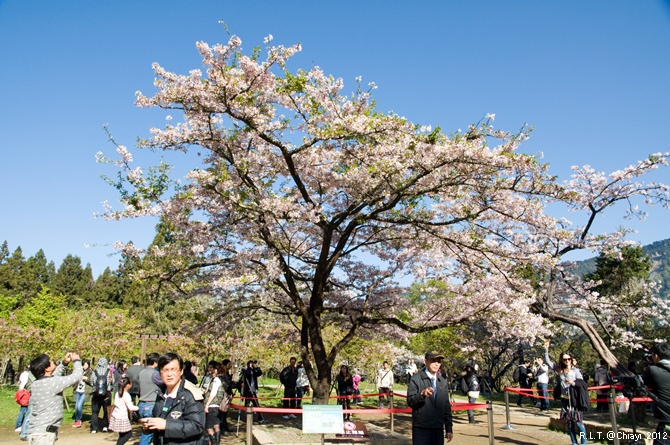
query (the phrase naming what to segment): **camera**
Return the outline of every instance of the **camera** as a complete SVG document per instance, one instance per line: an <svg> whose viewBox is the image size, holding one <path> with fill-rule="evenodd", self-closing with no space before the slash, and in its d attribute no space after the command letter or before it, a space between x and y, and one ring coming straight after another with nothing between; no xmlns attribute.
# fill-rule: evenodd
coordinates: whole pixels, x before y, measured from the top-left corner
<svg viewBox="0 0 670 445"><path fill-rule="evenodd" d="M629 376L621 376L613 382L616 383L621 383L623 387L622 391L624 396L628 398L639 397L647 395L647 390L641 375L635 375Z"/></svg>

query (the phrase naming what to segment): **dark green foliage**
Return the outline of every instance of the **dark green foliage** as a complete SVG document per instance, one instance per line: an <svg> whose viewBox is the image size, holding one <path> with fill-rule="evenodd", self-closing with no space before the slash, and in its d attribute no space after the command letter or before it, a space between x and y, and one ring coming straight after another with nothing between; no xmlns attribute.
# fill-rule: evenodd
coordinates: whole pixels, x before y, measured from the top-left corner
<svg viewBox="0 0 670 445"><path fill-rule="evenodd" d="M670 239L655 242L643 248L644 253L649 257L652 263L652 272L651 276L652 280L660 283L659 294L667 300L670 296Z"/></svg>
<svg viewBox="0 0 670 445"><path fill-rule="evenodd" d="M175 312L175 295L179 293L178 278L162 282L148 274L146 280L130 279L133 273L146 267L142 258L123 257L117 270L107 269L94 280L90 265L83 266L79 257L68 255L56 270L54 263L49 261L42 250L26 259L20 246L12 252L5 240L0 246L0 318L5 318L28 304L47 288L52 296L64 296L67 308L93 307L131 309L131 315L140 321L145 328L155 333L169 333L180 327L188 319L190 324L197 323L204 313L203 305L209 305L204 300L192 299L180 304L178 317L165 315ZM623 251L625 262L621 265L615 259L604 257L594 258L578 263L578 271L590 278L604 280L598 288L599 293L619 293L624 285L632 279L643 279L647 276L660 284L659 294L668 299L670 288L670 239L656 242L641 249L627 248ZM156 228L156 236L152 244L159 247L174 242L170 228L162 221ZM416 340L419 350L444 339L438 334L418 335ZM427 297L416 290L410 296L418 302ZM439 283L431 283L434 287Z"/></svg>
<svg viewBox="0 0 670 445"><path fill-rule="evenodd" d="M200 315L199 302L197 298L190 299L183 301L176 297L183 296L182 285L188 287L188 283L182 283L180 275L165 277L157 270L171 270L167 265L169 260L165 259L166 264L147 264L144 258L130 257L124 257L119 269L119 274L123 287L123 301L124 307L129 308L132 316L144 326L151 327L152 332L159 334L168 334L180 328L186 320L196 321ZM175 242L171 227L162 220L156 225L156 234L149 248L156 247L160 248ZM140 280L132 279L133 274L140 270L144 272L144 279Z"/></svg>
<svg viewBox="0 0 670 445"><path fill-rule="evenodd" d="M51 287L53 279L55 275L55 266L53 262L48 262L46 256L41 248L34 256L29 258L26 262L26 269L33 283L36 293L44 286Z"/></svg>
<svg viewBox="0 0 670 445"><path fill-rule="evenodd" d="M602 295L615 295L631 299L635 299L640 291L636 289L636 284L648 282L651 270L651 261L643 252L642 247L624 247L621 252L621 259L613 256L602 255L596 258L596 269L593 273L587 274L583 277L587 280L602 281L602 283L594 288Z"/></svg>
<svg viewBox="0 0 670 445"><path fill-rule="evenodd" d="M0 269L0 293L7 295L15 295L24 298L29 294L30 282L25 266L25 259L22 250L19 246L12 254L7 256Z"/></svg>
<svg viewBox="0 0 670 445"><path fill-rule="evenodd" d="M53 294L60 294L65 296L69 307L75 307L85 305L93 298L92 291L94 282L90 265L87 264L86 268L82 267L80 258L72 255L67 255L56 273L53 282Z"/></svg>
<svg viewBox="0 0 670 445"><path fill-rule="evenodd" d="M658 295L665 299L670 298L670 239L658 241L641 248L641 252L650 262L650 280L659 284ZM597 265L597 258L592 258L576 263L575 274L585 276L595 272ZM630 273L634 271L630 270L625 273Z"/></svg>
<svg viewBox="0 0 670 445"><path fill-rule="evenodd" d="M107 267L100 276L96 280L93 289L91 293L93 298L102 306L108 308L117 308L122 306L124 297L124 290L125 288L123 279L118 272L114 271Z"/></svg>

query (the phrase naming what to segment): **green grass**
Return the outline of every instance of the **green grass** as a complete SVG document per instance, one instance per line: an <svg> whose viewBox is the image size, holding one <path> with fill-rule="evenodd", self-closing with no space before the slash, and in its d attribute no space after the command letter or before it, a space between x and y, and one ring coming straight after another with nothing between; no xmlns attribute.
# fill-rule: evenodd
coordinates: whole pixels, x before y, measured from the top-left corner
<svg viewBox="0 0 670 445"><path fill-rule="evenodd" d="M16 392L16 387L3 386L0 390L0 428L10 427L13 429L19 410L19 405L14 400L14 396Z"/></svg>
<svg viewBox="0 0 670 445"><path fill-rule="evenodd" d="M19 405L14 401L14 397L17 388L10 386L3 386L0 390L0 429L6 429L10 428L13 430L19 410ZM70 410L65 409L63 425L69 426L73 423L74 407L73 388L68 388L65 393ZM84 408L84 421L90 420L90 403L87 403Z"/></svg>

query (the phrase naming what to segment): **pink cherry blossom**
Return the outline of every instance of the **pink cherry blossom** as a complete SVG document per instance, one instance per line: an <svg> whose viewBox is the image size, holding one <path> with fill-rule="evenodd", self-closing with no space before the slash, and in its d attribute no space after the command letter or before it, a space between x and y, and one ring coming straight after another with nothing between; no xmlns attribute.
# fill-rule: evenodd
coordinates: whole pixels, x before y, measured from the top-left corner
<svg viewBox="0 0 670 445"><path fill-rule="evenodd" d="M669 204L668 186L641 181L645 173L668 164L668 153L657 154L608 176L588 166L576 168L571 180L560 184L538 158L519 151L531 131L525 127L515 134L492 127L495 115L489 113L484 121L448 136L434 126L418 125L396 114L377 111L369 91L347 94L343 80L326 74L317 66L290 73L287 62L301 47L268 46L265 61L243 55L241 39L233 35L227 45L196 44L205 68L181 76L154 64L156 91L152 97L137 92L138 107L160 107L182 121L153 129L140 146L155 151L196 151L203 156L180 183L166 166L132 168L132 156L117 145L125 178L121 209L106 212L110 219L157 215L171 227L172 243L141 250L126 245L126 254L144 255L146 267L182 291L213 294L226 309L222 314L233 324L242 312L263 310L303 328L303 360L313 363L308 372L320 398L325 394L337 353L357 336L377 332L396 338L445 327L482 323L496 335L531 339L549 333L545 319L569 323L591 304L607 305L583 283L574 282L561 262L565 254L576 249L616 250L624 240L625 230L612 234L596 233L596 216L621 203L632 217L644 215L633 203L641 195L646 203ZM554 213L557 208L586 217L581 227ZM421 286L424 299L418 303L408 298L408 281ZM325 326L337 326L342 335L327 345L322 334ZM534 284L519 271L525 267L549 279ZM637 343L634 333L621 334L622 342ZM558 301L575 300L574 307L559 307ZM649 307L668 310L650 297Z"/></svg>

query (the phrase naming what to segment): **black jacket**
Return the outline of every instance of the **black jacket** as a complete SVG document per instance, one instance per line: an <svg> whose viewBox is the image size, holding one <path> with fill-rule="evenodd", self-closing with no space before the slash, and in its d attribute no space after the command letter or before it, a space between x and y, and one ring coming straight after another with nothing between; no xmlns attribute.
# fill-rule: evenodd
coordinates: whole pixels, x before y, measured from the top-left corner
<svg viewBox="0 0 670 445"><path fill-rule="evenodd" d="M297 385L297 378L298 372L297 367L286 366L281 372L280 375L280 382L284 385L286 389L295 389Z"/></svg>
<svg viewBox="0 0 670 445"><path fill-rule="evenodd" d="M407 403L412 409L412 423L413 427L434 429L441 429L444 427L447 433L453 432L452 425L452 417L451 408L449 400L449 383L438 372L437 381L438 391L435 399L431 397L424 398L421 393L424 389L432 386L430 378L424 370L413 375L410 380L407 393Z"/></svg>
<svg viewBox="0 0 670 445"><path fill-rule="evenodd" d="M587 383L582 379L576 379L573 385L570 389L571 403L578 409L583 412L588 411L590 404L589 391Z"/></svg>
<svg viewBox="0 0 670 445"><path fill-rule="evenodd" d="M163 409L166 403L166 398L159 393L152 413L153 417L166 417L166 429L162 431L158 430L154 431L154 445L171 445L175 444L190 445L198 445L204 430L205 422L205 414L203 404L203 397L201 391L189 382L182 379L172 406L168 408L167 412L163 414Z"/></svg>
<svg viewBox="0 0 670 445"><path fill-rule="evenodd" d="M665 404L653 403L653 413L655 418L660 421L666 423L670 423L670 406L666 406L666 404L670 404L670 369L657 365L650 365L643 375L644 382L649 388L654 395L662 401L666 402Z"/></svg>
<svg viewBox="0 0 670 445"><path fill-rule="evenodd" d="M519 383L520 387L525 388L530 388L531 386L531 382L529 378L529 372L528 368L524 365L519 365Z"/></svg>
<svg viewBox="0 0 670 445"><path fill-rule="evenodd" d="M262 376L263 374L262 370L258 367L247 367L242 369L241 377L243 381L242 385L243 389L243 396L250 397L256 397L258 389L258 377Z"/></svg>

